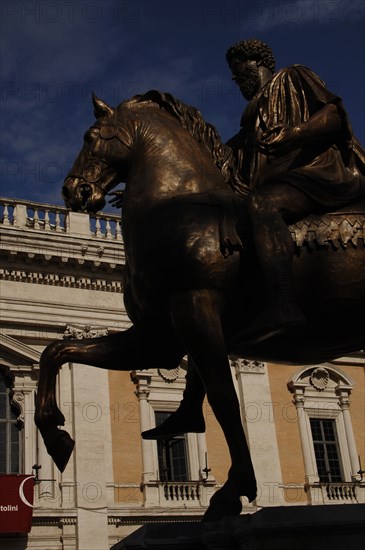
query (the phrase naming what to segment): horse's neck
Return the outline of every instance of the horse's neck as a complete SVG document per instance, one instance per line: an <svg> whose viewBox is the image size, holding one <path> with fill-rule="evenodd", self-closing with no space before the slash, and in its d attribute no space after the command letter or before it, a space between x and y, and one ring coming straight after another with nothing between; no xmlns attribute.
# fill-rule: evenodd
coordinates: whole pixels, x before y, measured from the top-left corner
<svg viewBox="0 0 365 550"><path fill-rule="evenodd" d="M197 143L192 136L188 135L190 143L185 148L182 136L174 142L168 141L168 134L162 138L153 135L137 146L133 154L133 158L129 165L127 181L127 194L137 202L157 202L177 196L207 193L217 190L225 190L227 186L220 170L214 163L207 148L201 144ZM181 128L181 132L186 132Z"/></svg>

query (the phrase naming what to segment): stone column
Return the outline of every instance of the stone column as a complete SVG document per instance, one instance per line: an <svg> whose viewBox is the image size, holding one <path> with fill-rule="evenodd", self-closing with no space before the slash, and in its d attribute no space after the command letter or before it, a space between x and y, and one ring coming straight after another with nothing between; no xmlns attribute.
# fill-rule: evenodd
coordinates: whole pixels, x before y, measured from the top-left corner
<svg viewBox="0 0 365 550"><path fill-rule="evenodd" d="M143 468L142 477L142 482L148 482L156 478L155 464L153 458L153 446L154 442L142 439L142 464ZM139 400L140 420L140 424L141 432L148 430L151 426L150 421L150 407L148 403L149 390L145 388L137 388L139 389L135 392Z"/></svg>
<svg viewBox="0 0 365 550"><path fill-rule="evenodd" d="M311 451L313 446L311 433L309 424L306 417L306 413L304 407L305 400L303 395L296 393L294 397L294 402L297 410L298 422L304 464L305 472L305 483L312 484L319 481L318 475L314 471L315 466L313 462Z"/></svg>
<svg viewBox="0 0 365 550"><path fill-rule="evenodd" d="M157 473L157 466L154 459L156 452L156 442L152 440L147 440L141 439L142 461L142 466L143 470L142 475L142 481L144 500L144 506L158 506L160 503L158 487L156 483ZM148 398L150 391L148 387L151 377L149 375L144 379L140 379L138 385L136 392L135 392L139 400L140 420L140 426L141 432L151 429L150 406L148 402Z"/></svg>
<svg viewBox="0 0 365 550"><path fill-rule="evenodd" d="M351 472L352 478L360 479L358 472L360 469L359 459L358 456L353 429L351 419L349 408L350 400L348 395L341 395L339 403L342 411L347 443L349 453L351 468Z"/></svg>

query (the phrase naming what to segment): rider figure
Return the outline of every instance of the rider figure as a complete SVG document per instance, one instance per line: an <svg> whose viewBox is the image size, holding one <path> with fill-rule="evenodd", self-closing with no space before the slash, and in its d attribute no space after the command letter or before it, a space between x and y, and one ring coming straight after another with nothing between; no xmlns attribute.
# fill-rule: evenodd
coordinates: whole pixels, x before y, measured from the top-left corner
<svg viewBox="0 0 365 550"><path fill-rule="evenodd" d="M266 44L258 40L245 40L228 49L226 56L233 77L245 99L249 102L242 116L241 131L227 143L237 152L238 169L241 177L251 190L245 202L251 225L256 252L264 277L267 294L267 308L243 335L246 342L256 343L267 338L277 331L305 323L305 318L294 299L291 265L295 250L288 225L299 221L310 214L319 214L338 209L365 193L365 174L361 174L356 164L356 156L353 152L352 131L340 98L329 91L317 75L304 66L294 65L274 73L275 63L271 50Z"/></svg>
<svg viewBox="0 0 365 550"><path fill-rule="evenodd" d="M310 214L320 214L338 209L361 196L365 196L365 175L364 152L353 136L352 131L340 98L329 91L317 75L304 66L294 65L275 72L275 62L270 48L261 41L253 39L240 42L228 49L226 56L232 75L248 103L242 116L241 130L227 143L234 151L242 184L251 190L245 201L257 255L264 277L267 294L267 307L257 318L247 331L238 335L242 342L255 343L270 337L278 331L305 324L306 320L295 301L292 283L292 263L294 247L288 225L299 221ZM184 398L178 410L162 426L143 435L151 439L186 431L203 431L201 405L205 391L195 369L189 368ZM192 418L196 418L196 430L191 430ZM236 192L240 195L240 183L236 182Z"/></svg>

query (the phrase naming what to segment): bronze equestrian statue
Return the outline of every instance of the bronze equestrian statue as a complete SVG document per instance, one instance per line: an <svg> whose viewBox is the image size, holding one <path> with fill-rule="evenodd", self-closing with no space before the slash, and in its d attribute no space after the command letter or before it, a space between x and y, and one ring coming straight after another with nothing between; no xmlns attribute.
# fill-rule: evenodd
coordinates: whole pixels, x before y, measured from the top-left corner
<svg viewBox="0 0 365 550"><path fill-rule="evenodd" d="M105 196L120 182L125 182L122 223L126 260L124 272L124 303L133 326L127 330L94 339L55 341L42 352L35 418L48 451L61 471L65 468L75 444L68 433L57 427L64 424L64 418L56 403L55 388L57 371L64 362L76 362L116 370L159 368L174 369L187 354L192 364L184 400L172 431L193 431L198 427L191 421L192 413L201 409L201 400L205 393L226 438L232 463L226 483L212 498L204 519L213 520L241 512L241 495L252 501L256 496L256 480L241 421L239 405L232 379L228 355L235 354L250 358L289 363L319 363L363 348L365 343L365 251L364 166L360 161L339 99L334 96L326 104L324 91L314 106L329 109L317 118L304 98L309 82L300 80L299 73L309 75L309 70L296 67L268 78L267 67L258 59L238 67L233 58L229 60L241 89L254 94L247 108L258 107L257 114L248 112L241 133L227 145L222 144L214 127L204 122L199 112L166 93L154 91L130 99L113 108L93 97L96 121L84 136L84 145L64 183L63 194L67 206L75 211L96 212L105 205ZM333 159L340 155L345 168L359 181L358 187L347 180L339 183L334 206L347 205L340 213L321 214L333 208L306 194L300 183L301 159L309 166L318 161L323 168L318 186L329 189L322 158L328 148L333 148ZM261 246L285 248L278 270L279 275L271 279L272 261L265 272L252 218L257 209L264 212L265 224L273 217L274 242ZM283 103L270 110L267 95L271 85L274 92L280 84L281 74L293 99L303 89L299 102L301 110L283 118ZM276 292L293 296L291 307L298 312L283 323L279 310L278 330L261 321L268 307L272 309ZM291 149L291 121L306 134L306 123L322 126L331 117L330 131L320 133L321 139L310 138L308 147L298 138L298 147ZM282 191L283 207L276 200L264 200L267 188L277 198ZM272 167L273 178L261 186L260 165L268 176ZM294 184L284 178L291 165L298 176ZM303 201L301 206L291 205L292 192ZM181 410L187 411L185 422L181 422ZM245 86L254 73L260 76L251 82ZM292 278L287 276L289 270L292 256ZM279 242L279 236L288 241L285 246ZM286 272L284 281L279 273Z"/></svg>
<svg viewBox="0 0 365 550"><path fill-rule="evenodd" d="M238 194L246 198L244 204L250 224L256 255L263 278L263 288L266 293L265 307L239 337L247 343L259 342L290 328L306 324L307 320L302 309L298 307L293 286L292 263L296 250L288 225L299 221L311 214L321 214L339 209L362 197L365 211L365 160L364 151L354 137L341 99L329 91L317 75L304 66L294 66L283 69L274 74L275 60L271 49L263 41L251 39L237 43L228 49L226 58L232 73L232 79L237 83L244 98L249 102L242 116L240 132L227 142L235 154L239 178L234 178L233 187ZM189 431L204 432L205 426L201 406L206 392L200 378L190 367L186 379L187 385L181 407L160 426L142 434L145 439L160 439Z"/></svg>

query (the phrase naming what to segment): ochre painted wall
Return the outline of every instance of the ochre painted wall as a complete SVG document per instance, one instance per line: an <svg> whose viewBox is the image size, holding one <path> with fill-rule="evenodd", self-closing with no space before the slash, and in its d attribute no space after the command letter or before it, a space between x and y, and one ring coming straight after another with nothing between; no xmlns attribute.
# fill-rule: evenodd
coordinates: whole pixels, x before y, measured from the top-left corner
<svg viewBox="0 0 365 550"><path fill-rule="evenodd" d="M218 423L210 406L205 399L204 406L204 414L206 422L206 437L208 456L208 467L211 468L211 474L215 479L217 483L223 483L226 481L228 472L230 465L230 459L227 444L221 428Z"/></svg>
<svg viewBox="0 0 365 550"><path fill-rule="evenodd" d="M142 461L140 427L139 405L137 396L134 394L135 386L131 381L129 372L123 372L109 371L109 379L113 459L114 482L127 484L130 483L141 483L142 469ZM118 488L115 492L115 500L118 502L130 502L131 504L143 501L142 494L137 488Z"/></svg>

